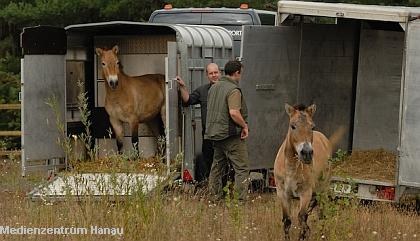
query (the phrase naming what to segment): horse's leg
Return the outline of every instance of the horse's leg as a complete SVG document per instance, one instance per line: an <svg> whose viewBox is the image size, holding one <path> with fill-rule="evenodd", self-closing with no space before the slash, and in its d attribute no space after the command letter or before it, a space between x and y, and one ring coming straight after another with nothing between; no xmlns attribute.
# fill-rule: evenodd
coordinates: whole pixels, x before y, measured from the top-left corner
<svg viewBox="0 0 420 241"><path fill-rule="evenodd" d="M152 133L156 140L155 139L156 149L154 150L155 155L162 156L164 155L164 149L165 141L160 137L162 137L161 133L161 129L163 129L163 127L161 127L161 121L159 116L158 116L150 121L144 123Z"/></svg>
<svg viewBox="0 0 420 241"><path fill-rule="evenodd" d="M138 132L139 122L135 120L136 121L132 121L129 123L131 130L131 140L134 150L135 153L138 157L139 153L138 147L139 141Z"/></svg>
<svg viewBox="0 0 420 241"><path fill-rule="evenodd" d="M311 203L312 197L312 190L309 189L300 195L300 207L298 216L299 222L301 229L299 240L307 240L305 239L309 236L309 232L310 230L308 224L307 226L308 211L312 210L313 207L309 209L310 205L313 205L314 205L315 201Z"/></svg>
<svg viewBox="0 0 420 241"><path fill-rule="evenodd" d="M164 155L166 148L166 141L167 135L166 135L169 130L165 129L167 128L166 123L166 107L165 100L164 98L164 102L160 110L160 114L163 127L162 129L162 126L160 126L159 131L160 132L158 136L156 137L163 136L164 143L158 143L158 152L161 152L160 155ZM162 146L159 145L163 144L162 145Z"/></svg>
<svg viewBox="0 0 420 241"><path fill-rule="evenodd" d="M160 111L161 118L163 123L163 125L166 129L166 104L164 103L161 108Z"/></svg>
<svg viewBox="0 0 420 241"><path fill-rule="evenodd" d="M315 192L314 194L313 192L312 197L308 206L307 214L308 213L309 215L316 206L318 202L317 201Z"/></svg>
<svg viewBox="0 0 420 241"><path fill-rule="evenodd" d="M110 117L110 122L113 128L116 138L118 153L119 154L123 153L121 152L123 145L123 133L124 135L123 127L123 123L118 119Z"/></svg>
<svg viewBox="0 0 420 241"><path fill-rule="evenodd" d="M285 240L290 240L290 234L291 221L290 217L291 203L291 199L287 193L283 190L278 187L277 188L277 194L280 200L282 209L282 218Z"/></svg>

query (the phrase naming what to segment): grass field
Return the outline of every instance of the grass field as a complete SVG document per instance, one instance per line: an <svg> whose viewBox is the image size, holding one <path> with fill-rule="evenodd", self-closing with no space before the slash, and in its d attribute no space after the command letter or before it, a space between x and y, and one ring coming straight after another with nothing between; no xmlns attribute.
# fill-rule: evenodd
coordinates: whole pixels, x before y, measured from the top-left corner
<svg viewBox="0 0 420 241"><path fill-rule="evenodd" d="M213 241L248 240L284 240L281 221L281 212L274 193L252 193L249 201L242 205L236 205L234 200L229 200L216 204L210 204L204 192L188 193L177 190L165 191L160 189L147 195L139 192L118 201L111 201L106 198L99 200L88 197L80 201L70 199L54 203L49 201L32 201L27 196L28 192L45 181L45 175L31 175L24 178L20 175L20 161L7 159L0 162L0 226L36 228L73 228L67 235L39 234L34 235L0 234L0 240L145 240L156 241L167 240L182 241L209 240ZM326 219L318 220L316 211L310 216L311 240L420 240L420 216L411 211L388 204L372 204L363 206L349 200L339 200L328 205L329 211ZM100 234L91 234L92 227L118 228L122 235ZM294 217L292 227L292 239L297 240L298 232L297 221ZM77 228L89 230L87 234L73 234Z"/></svg>

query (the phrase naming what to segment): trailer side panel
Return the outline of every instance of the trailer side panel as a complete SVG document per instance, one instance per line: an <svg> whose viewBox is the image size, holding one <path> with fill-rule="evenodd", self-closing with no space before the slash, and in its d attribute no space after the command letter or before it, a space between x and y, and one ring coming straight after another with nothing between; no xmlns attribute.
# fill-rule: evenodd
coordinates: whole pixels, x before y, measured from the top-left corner
<svg viewBox="0 0 420 241"><path fill-rule="evenodd" d="M419 159L420 155L420 99L419 95L420 91L420 83L419 79L420 73L420 45L418 44L420 41L420 21L417 20L410 23L407 30L406 43L406 54L405 79L403 93L402 111L403 111L401 126L401 131L399 163L399 173L398 184L416 187L420 187L420 177L419 173L420 167L420 163Z"/></svg>

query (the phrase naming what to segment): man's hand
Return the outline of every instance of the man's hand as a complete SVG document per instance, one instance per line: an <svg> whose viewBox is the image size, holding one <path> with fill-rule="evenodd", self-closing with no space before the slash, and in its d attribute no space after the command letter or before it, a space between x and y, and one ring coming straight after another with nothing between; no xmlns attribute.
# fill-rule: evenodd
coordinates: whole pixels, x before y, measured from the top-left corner
<svg viewBox="0 0 420 241"><path fill-rule="evenodd" d="M241 139L246 139L248 136L249 132L248 125L246 125L245 128L242 128L241 133Z"/></svg>
<svg viewBox="0 0 420 241"><path fill-rule="evenodd" d="M244 139L248 137L248 132L249 132L247 123L245 121L242 116L240 112L240 110L232 109L231 110L230 108L229 113L233 121L242 128L241 133L241 139Z"/></svg>
<svg viewBox="0 0 420 241"><path fill-rule="evenodd" d="M186 103L189 101L189 93L184 81L181 77L177 76L176 75L176 80L178 84L180 93L181 93L181 97L183 102Z"/></svg>
<svg viewBox="0 0 420 241"><path fill-rule="evenodd" d="M185 83L182 78L181 78L178 76L176 76L176 80L179 86L181 87L185 87Z"/></svg>

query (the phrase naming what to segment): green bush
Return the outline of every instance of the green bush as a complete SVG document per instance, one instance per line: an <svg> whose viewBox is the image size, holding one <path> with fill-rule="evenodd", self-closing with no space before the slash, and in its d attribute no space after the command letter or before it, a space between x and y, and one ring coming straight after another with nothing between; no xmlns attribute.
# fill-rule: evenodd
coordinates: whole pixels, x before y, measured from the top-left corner
<svg viewBox="0 0 420 241"><path fill-rule="evenodd" d="M20 58L16 56L14 56L8 53L6 53L3 58L0 58L0 71L3 72L7 73L11 75L18 75L20 72Z"/></svg>
<svg viewBox="0 0 420 241"><path fill-rule="evenodd" d="M20 79L19 75L11 73L0 71L0 104L11 103L19 103ZM0 130L5 131L20 130L20 123L21 115L19 110L0 110ZM15 149L20 147L20 137L1 137L2 144L4 142L3 148L10 149ZM5 66L0 61L0 69Z"/></svg>

